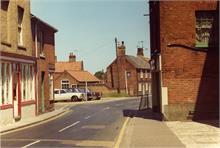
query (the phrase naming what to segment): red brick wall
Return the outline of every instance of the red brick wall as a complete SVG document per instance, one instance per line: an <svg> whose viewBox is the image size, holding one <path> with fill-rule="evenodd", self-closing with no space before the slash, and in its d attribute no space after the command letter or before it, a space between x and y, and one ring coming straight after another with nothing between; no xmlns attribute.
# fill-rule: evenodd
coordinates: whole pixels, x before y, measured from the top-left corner
<svg viewBox="0 0 220 148"><path fill-rule="evenodd" d="M55 73L54 76L54 89L62 89L61 82L63 80L64 80L68 79L70 83L70 88L71 86L71 84L78 84L77 80L75 79L69 74L65 72L61 73Z"/></svg>
<svg viewBox="0 0 220 148"><path fill-rule="evenodd" d="M162 74L162 86L168 87L168 104L183 103L195 103L195 110L202 110L210 108L217 111L219 107L219 103L218 99L219 97L218 88L219 88L218 84L219 58L218 47L214 47L210 48L206 51L198 51L194 50L195 46L196 35L195 28L196 22L195 11L202 10L217 10L217 1L202 1L204 2L196 1L184 1L179 2L175 1L161 1L154 6L151 2L152 9L154 14L150 15L153 17L151 27L151 44L152 51L156 49L161 50ZM187 47L179 46L167 47L171 44L177 44L186 46ZM159 21L159 25L153 26L155 20ZM159 7L159 12L153 8ZM159 39L159 43L155 41L153 41ZM214 30L218 32L220 30Z"/></svg>

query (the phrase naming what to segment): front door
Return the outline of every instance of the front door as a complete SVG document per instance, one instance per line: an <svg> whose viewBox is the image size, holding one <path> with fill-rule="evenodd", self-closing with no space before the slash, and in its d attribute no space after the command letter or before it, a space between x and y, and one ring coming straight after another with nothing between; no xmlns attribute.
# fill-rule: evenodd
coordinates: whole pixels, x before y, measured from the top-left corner
<svg viewBox="0 0 220 148"><path fill-rule="evenodd" d="M21 108L20 103L20 88L19 84L20 86L19 79L19 74L18 72L14 72L13 75L13 102L14 114L14 118L16 119L20 119L20 114L21 110L20 106Z"/></svg>

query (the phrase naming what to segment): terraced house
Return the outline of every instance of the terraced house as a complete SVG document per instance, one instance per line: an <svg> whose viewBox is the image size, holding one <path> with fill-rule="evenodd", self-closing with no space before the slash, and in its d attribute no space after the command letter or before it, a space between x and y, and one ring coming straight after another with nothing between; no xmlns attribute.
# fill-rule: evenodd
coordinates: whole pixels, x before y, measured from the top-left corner
<svg viewBox="0 0 220 148"><path fill-rule="evenodd" d="M134 95L136 96L140 95L151 94L151 80L150 67L149 60L148 58L144 56L144 53L143 48L138 48L137 51L137 56L130 55L126 55L126 48L124 44L124 42L121 42L123 43L117 45L117 57L113 61L107 68L106 73L107 74L106 83L107 86L112 89L117 89L118 91L126 93L130 95Z"/></svg>
<svg viewBox="0 0 220 148"><path fill-rule="evenodd" d="M36 82L36 61L33 52L32 45L32 41L30 13L30 1L18 0L16 1L1 1L1 9L0 14L1 24L0 36L1 34L0 55L0 104L1 124L11 123L18 120L22 118L27 118L31 116L35 116L36 112L36 92L35 88Z"/></svg>

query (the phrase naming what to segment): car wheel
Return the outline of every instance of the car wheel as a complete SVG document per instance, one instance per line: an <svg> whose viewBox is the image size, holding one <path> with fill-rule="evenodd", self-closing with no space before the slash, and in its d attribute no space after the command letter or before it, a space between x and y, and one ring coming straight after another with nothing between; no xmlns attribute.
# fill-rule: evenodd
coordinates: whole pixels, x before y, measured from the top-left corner
<svg viewBox="0 0 220 148"><path fill-rule="evenodd" d="M78 97L76 96L72 96L71 99L72 102L77 101L78 101Z"/></svg>

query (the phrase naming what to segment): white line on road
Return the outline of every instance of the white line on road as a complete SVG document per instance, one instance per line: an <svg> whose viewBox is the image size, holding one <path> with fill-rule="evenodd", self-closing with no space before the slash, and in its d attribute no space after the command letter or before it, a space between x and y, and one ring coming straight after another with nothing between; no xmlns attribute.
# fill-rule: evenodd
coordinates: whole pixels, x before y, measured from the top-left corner
<svg viewBox="0 0 220 148"><path fill-rule="evenodd" d="M88 116L83 119L88 119L92 116Z"/></svg>
<svg viewBox="0 0 220 148"><path fill-rule="evenodd" d="M22 148L26 148L30 146L40 142L40 140L36 140L38 141L33 142L22 147Z"/></svg>
<svg viewBox="0 0 220 148"><path fill-rule="evenodd" d="M81 121L78 121L74 123L58 131L61 132L73 126L74 126L80 122Z"/></svg>
<svg viewBox="0 0 220 148"><path fill-rule="evenodd" d="M110 109L110 107L106 107L102 110L106 110Z"/></svg>

